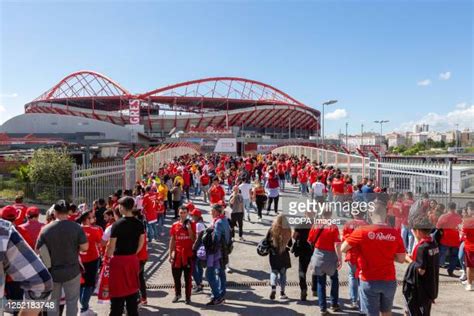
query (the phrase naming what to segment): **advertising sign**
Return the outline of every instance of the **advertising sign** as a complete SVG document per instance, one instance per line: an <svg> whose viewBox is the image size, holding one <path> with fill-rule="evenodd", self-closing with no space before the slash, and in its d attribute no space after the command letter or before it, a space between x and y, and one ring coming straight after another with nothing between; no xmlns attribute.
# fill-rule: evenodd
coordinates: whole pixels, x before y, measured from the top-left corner
<svg viewBox="0 0 474 316"><path fill-rule="evenodd" d="M219 138L215 147L214 152L227 153L236 153L237 151L237 143L235 138Z"/></svg>
<svg viewBox="0 0 474 316"><path fill-rule="evenodd" d="M140 122L140 101L138 100L130 100L129 105L129 113L130 125L138 125Z"/></svg>

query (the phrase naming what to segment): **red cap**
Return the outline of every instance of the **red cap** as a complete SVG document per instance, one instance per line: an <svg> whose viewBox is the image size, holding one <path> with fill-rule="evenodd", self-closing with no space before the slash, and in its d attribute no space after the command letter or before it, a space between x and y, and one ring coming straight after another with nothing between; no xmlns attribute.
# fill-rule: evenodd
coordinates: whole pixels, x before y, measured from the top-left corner
<svg viewBox="0 0 474 316"><path fill-rule="evenodd" d="M195 207L193 203L191 202L190 202L186 204L186 208L188 209L188 212L190 212L195 209Z"/></svg>
<svg viewBox="0 0 474 316"><path fill-rule="evenodd" d="M190 214L191 216L202 217L202 214L200 210L196 209L194 209Z"/></svg>
<svg viewBox="0 0 474 316"><path fill-rule="evenodd" d="M39 208L38 208L34 206L30 207L26 210L27 216L38 216L40 215L40 211Z"/></svg>
<svg viewBox="0 0 474 316"><path fill-rule="evenodd" d="M16 208L10 205L6 206L1 210L1 215L2 219L9 220L15 220L17 217L18 213Z"/></svg>
<svg viewBox="0 0 474 316"><path fill-rule="evenodd" d="M376 187L374 190L375 193L379 193L382 192L381 188L380 187Z"/></svg>

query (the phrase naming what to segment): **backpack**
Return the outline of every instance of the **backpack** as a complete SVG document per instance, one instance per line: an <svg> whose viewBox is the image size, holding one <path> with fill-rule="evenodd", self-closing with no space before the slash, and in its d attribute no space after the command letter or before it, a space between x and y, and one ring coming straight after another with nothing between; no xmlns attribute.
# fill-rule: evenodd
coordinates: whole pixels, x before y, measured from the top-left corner
<svg viewBox="0 0 474 316"><path fill-rule="evenodd" d="M216 252L217 248L216 245L213 240L213 235L214 229L211 227L210 227L205 230L204 231L202 237L202 245L204 246L207 253L212 253Z"/></svg>

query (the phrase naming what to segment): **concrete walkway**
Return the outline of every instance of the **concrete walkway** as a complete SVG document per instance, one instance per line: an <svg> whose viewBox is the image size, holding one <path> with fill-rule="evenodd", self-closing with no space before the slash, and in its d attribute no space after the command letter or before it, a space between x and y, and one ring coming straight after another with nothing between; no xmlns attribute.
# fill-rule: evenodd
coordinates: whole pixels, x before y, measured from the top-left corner
<svg viewBox="0 0 474 316"><path fill-rule="evenodd" d="M298 284L298 260L292 256L292 267L287 272L288 285L286 291L289 300L280 300L278 295L275 301L270 300L269 272L270 268L268 257L257 256L256 245L265 235L274 217L265 215L262 223L256 222L257 217L254 212L251 216L252 222L244 221L244 234L245 242L236 241L230 259L230 265L233 271L227 277L229 287L225 305L208 308L204 305L209 301L209 289L206 285L204 294L192 295L192 305L184 305L184 300L174 304L170 302L174 296L173 283L170 264L167 260L168 232L162 241L151 243L150 257L146 267L147 282L149 287L148 294L148 305L140 308L140 315L279 315L302 315L319 314L317 299L309 295L307 302L299 302L300 291ZM456 315L463 314L468 315L474 313L474 292L466 292L457 279L450 278L446 275L446 271L441 269L439 297L432 311L432 315ZM348 308L349 301L349 290L347 284L348 267L345 263L343 267L339 272L340 286L340 304L344 311L337 315L345 315L356 314ZM403 315L403 298L400 285L397 290L394 309L394 315ZM91 308L100 315L107 315L110 306L97 304L97 300L95 296L91 300ZM195 205L203 211L206 223L210 222L209 207L199 199L191 199ZM284 199L293 199L297 194L295 188L290 188L288 192L281 193ZM397 279L402 280L406 265L397 265ZM168 230L171 223L170 213L165 223ZM308 272L308 281L312 280Z"/></svg>

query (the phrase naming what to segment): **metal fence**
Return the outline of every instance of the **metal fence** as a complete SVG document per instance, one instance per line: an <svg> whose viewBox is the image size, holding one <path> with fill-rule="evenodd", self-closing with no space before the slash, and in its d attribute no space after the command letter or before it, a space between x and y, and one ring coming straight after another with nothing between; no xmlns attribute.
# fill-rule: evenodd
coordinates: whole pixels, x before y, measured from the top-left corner
<svg viewBox="0 0 474 316"><path fill-rule="evenodd" d="M91 206L94 200L98 198L106 198L119 189L132 189L137 181L143 174L158 170L163 164L168 163L176 157L188 154L194 154L199 152L194 145L180 144L166 144L156 147L150 148L146 151L141 151L136 154L137 157L131 154L123 160L119 160L111 162L94 163L87 166L81 165L74 165L72 172L72 199L74 203L86 203Z"/></svg>
<svg viewBox="0 0 474 316"><path fill-rule="evenodd" d="M299 157L303 155L312 161L321 162L327 165L331 165L352 176L355 183L361 182L362 178L367 177L375 180L378 187L387 188L389 193L396 193L413 192L417 198L424 193L428 193L432 199L433 198L443 203L450 201L452 196L452 162L433 163L419 162L388 162L380 161L374 157L366 157L307 146L284 146L274 149L271 153L280 154L294 155Z"/></svg>

